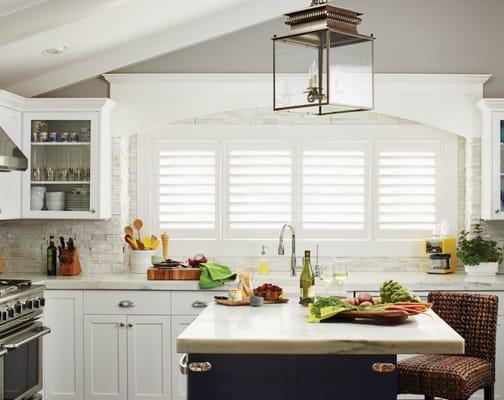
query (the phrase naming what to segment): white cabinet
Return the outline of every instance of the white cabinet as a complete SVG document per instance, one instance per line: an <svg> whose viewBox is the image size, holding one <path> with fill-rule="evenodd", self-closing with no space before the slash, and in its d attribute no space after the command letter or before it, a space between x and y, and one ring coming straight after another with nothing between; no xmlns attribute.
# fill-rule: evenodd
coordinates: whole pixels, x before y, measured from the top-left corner
<svg viewBox="0 0 504 400"><path fill-rule="evenodd" d="M179 363L182 354L176 352L176 339L184 330L197 316L172 316L171 320L172 330L171 337L172 335L172 400L186 400L187 396L187 377L180 372Z"/></svg>
<svg viewBox="0 0 504 400"><path fill-rule="evenodd" d="M44 342L44 400L84 400L83 347L83 304L81 291L46 291L45 295L46 301L46 307L44 313L45 324L51 327L51 334L45 337Z"/></svg>
<svg viewBox="0 0 504 400"><path fill-rule="evenodd" d="M496 360L496 373L495 396L496 399L504 399L504 312L502 316L501 314L498 319L497 339ZM500 304L501 309L504 308L504 304Z"/></svg>
<svg viewBox="0 0 504 400"><path fill-rule="evenodd" d="M20 149L22 148L21 134L22 120L22 107L24 103L24 99L4 91L0 91L0 126L4 130ZM21 179L23 172L16 171L5 173L0 173L0 188L4 189L8 188L9 195L0 195L0 220L17 219L21 217Z"/></svg>
<svg viewBox="0 0 504 400"><path fill-rule="evenodd" d="M504 99L482 99L478 104L482 113L481 152L481 218L489 220L500 220L504 219Z"/></svg>
<svg viewBox="0 0 504 400"><path fill-rule="evenodd" d="M81 219L105 219L111 217L111 137L109 125L109 112L112 102L106 99L98 99L57 101L53 99L27 99L23 115L22 148L29 161L29 170L23 173L22 186L22 218Z"/></svg>
<svg viewBox="0 0 504 400"><path fill-rule="evenodd" d="M144 399L153 400L170 400L170 317L166 316L88 315L84 315L84 348L85 396L85 400L119 399L140 400Z"/></svg>
<svg viewBox="0 0 504 400"><path fill-rule="evenodd" d="M171 399L170 386L170 366L170 316L152 316L127 316L127 328L128 386L128 400L167 400Z"/></svg>
<svg viewBox="0 0 504 400"><path fill-rule="evenodd" d="M127 398L127 342L126 317L119 315L85 315L84 320L84 352L85 400L98 400L113 399L122 400Z"/></svg>

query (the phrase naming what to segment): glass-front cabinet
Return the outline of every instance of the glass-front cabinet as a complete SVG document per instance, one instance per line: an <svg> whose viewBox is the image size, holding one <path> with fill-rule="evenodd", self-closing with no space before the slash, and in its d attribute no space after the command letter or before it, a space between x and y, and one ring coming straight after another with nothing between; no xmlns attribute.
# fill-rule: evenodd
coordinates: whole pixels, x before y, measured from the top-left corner
<svg viewBox="0 0 504 400"><path fill-rule="evenodd" d="M504 220L504 99L483 99L478 104L482 113L481 150L481 217L486 220ZM470 147L474 152L475 148L473 142Z"/></svg>
<svg viewBox="0 0 504 400"><path fill-rule="evenodd" d="M23 124L23 140L25 153L29 159L29 170L24 174L23 187L23 218L74 219L104 219L110 217L111 189L111 140L108 127L104 126L102 112L25 112Z"/></svg>

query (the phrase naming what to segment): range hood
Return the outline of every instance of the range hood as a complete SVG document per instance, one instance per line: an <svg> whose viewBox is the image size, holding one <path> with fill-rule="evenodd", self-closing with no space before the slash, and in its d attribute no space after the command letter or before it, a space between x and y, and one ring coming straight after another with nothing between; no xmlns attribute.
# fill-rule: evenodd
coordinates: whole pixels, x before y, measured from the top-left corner
<svg viewBox="0 0 504 400"><path fill-rule="evenodd" d="M28 166L28 159L23 153L16 145L0 125L0 172L19 171L25 171Z"/></svg>

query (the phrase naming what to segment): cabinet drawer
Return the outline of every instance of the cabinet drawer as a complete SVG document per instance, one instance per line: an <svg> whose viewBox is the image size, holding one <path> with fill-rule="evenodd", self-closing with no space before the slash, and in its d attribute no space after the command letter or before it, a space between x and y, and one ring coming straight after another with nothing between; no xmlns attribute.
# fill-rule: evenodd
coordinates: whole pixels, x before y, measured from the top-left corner
<svg viewBox="0 0 504 400"><path fill-rule="evenodd" d="M172 315L197 315L214 301L214 296L227 296L227 292L209 291L178 291L176 292L172 292Z"/></svg>
<svg viewBox="0 0 504 400"><path fill-rule="evenodd" d="M170 292L166 291L84 291L84 314L103 314L142 315L170 315Z"/></svg>

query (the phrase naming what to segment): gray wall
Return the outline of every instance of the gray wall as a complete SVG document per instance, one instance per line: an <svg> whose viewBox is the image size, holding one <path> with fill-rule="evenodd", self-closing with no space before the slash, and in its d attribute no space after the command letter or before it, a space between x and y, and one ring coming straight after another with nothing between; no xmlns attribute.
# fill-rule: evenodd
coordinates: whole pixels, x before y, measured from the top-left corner
<svg viewBox="0 0 504 400"><path fill-rule="evenodd" d="M339 0L334 2L341 6L364 12L364 22L360 28L361 33L374 33L377 37L375 51L376 72L388 73L489 73L494 76L485 88L485 97L504 97L504 0ZM278 19L200 44L117 70L112 72L226 72L235 73L258 72L271 72L271 37L273 33L281 33L285 31L283 19ZM106 96L108 91L106 82L97 78L44 94L48 97L97 97Z"/></svg>

